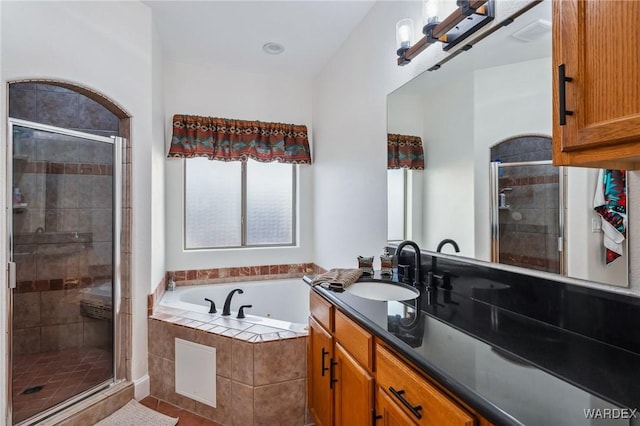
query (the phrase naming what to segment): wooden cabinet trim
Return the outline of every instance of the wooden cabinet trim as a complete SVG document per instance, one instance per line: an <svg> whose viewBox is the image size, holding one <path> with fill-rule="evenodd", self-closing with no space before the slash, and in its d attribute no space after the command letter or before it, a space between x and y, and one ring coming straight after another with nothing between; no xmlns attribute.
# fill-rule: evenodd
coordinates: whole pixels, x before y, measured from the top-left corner
<svg viewBox="0 0 640 426"><path fill-rule="evenodd" d="M376 378L378 384L403 411L419 425L430 426L472 426L476 424L475 418L464 408L433 384L411 368L402 360L383 346L376 345L376 361L377 365ZM391 387L398 391L406 391L402 396L410 405L422 407L419 411L423 417L419 418L406 407L400 403L397 395L392 396Z"/></svg>
<svg viewBox="0 0 640 426"><path fill-rule="evenodd" d="M334 335L337 341L341 343L356 360L370 371L373 371L373 336L337 309L335 313L334 327L335 327Z"/></svg>
<svg viewBox="0 0 640 426"><path fill-rule="evenodd" d="M311 289L310 292L310 310L311 314L319 324L321 324L324 328L330 332L334 332L334 307L331 303Z"/></svg>

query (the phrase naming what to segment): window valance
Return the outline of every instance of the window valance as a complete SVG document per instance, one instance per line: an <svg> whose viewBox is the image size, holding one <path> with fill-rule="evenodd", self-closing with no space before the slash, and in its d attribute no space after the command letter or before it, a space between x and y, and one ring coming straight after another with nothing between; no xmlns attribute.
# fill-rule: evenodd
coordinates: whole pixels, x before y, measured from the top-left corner
<svg viewBox="0 0 640 426"><path fill-rule="evenodd" d="M206 157L212 160L231 161L245 161L249 158L262 162L268 162L275 161L294 164L311 164L311 159L306 126L289 124L184 115L173 115L173 133L168 157L186 158L199 157Z"/></svg>
<svg viewBox="0 0 640 426"><path fill-rule="evenodd" d="M417 136L413 136L396 134L388 134L388 169L394 169L405 168L411 170L424 170L424 152L421 138Z"/></svg>

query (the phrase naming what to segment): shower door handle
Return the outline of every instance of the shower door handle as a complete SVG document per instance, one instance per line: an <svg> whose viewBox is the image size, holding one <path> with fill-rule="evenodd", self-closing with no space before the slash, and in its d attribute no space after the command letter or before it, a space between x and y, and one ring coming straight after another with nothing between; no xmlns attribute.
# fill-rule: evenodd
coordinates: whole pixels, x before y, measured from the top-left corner
<svg viewBox="0 0 640 426"><path fill-rule="evenodd" d="M15 289L16 287L16 263L11 261L12 262L8 262L8 280L9 288L11 289Z"/></svg>

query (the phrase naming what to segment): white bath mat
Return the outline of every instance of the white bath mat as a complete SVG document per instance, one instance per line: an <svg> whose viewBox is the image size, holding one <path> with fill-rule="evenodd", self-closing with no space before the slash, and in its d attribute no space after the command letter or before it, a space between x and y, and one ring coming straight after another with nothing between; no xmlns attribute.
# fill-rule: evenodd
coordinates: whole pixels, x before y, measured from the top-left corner
<svg viewBox="0 0 640 426"><path fill-rule="evenodd" d="M174 426L178 423L178 418L173 418L155 411L141 404L132 399L130 402L106 418L96 424L95 426Z"/></svg>

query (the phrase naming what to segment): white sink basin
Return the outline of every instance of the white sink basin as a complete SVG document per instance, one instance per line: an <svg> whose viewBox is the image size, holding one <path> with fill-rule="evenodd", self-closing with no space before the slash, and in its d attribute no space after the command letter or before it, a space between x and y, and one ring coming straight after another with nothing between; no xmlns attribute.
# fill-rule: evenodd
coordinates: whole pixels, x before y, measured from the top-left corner
<svg viewBox="0 0 640 426"><path fill-rule="evenodd" d="M414 288L408 286L377 281L361 281L352 284L345 289L345 292L356 296L373 300L384 301L390 301L409 300L417 298L419 296L419 292Z"/></svg>

